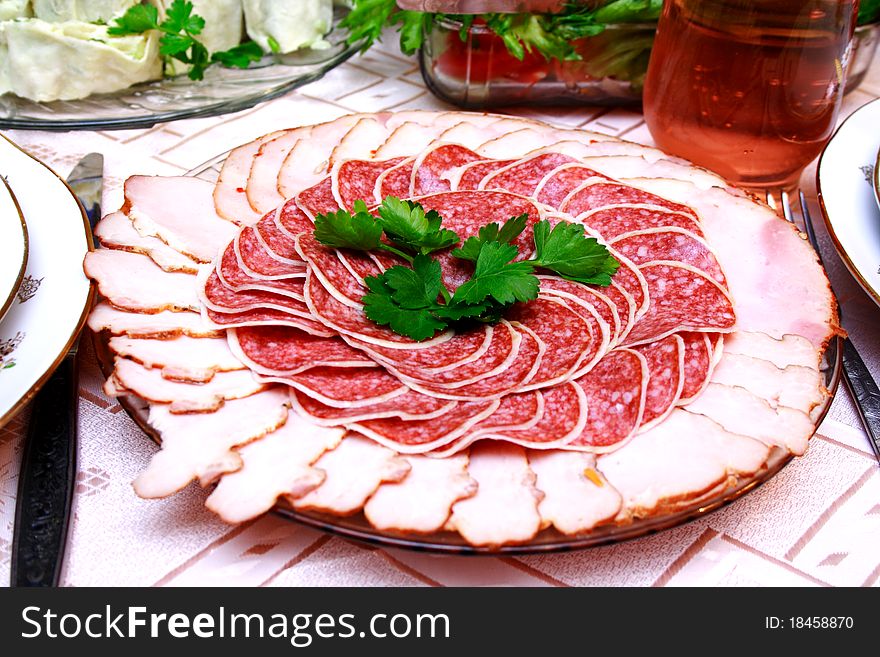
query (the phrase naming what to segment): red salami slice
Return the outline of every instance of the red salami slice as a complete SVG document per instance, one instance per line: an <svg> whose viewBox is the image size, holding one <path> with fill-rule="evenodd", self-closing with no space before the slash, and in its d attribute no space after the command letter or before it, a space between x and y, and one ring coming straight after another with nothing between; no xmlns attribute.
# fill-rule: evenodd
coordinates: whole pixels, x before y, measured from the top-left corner
<svg viewBox="0 0 880 657"><path fill-rule="evenodd" d="M264 280L277 280L291 278L304 278L306 270L304 262L283 262L267 251L264 244L259 238L256 227L246 227L236 236L233 247L241 269L252 278L256 278Z"/></svg>
<svg viewBox="0 0 880 657"><path fill-rule="evenodd" d="M453 334L452 330L441 333L428 340L418 342L394 332L369 320L362 311L343 304L330 294L317 279L310 274L306 279L305 290L306 303L313 316L326 326L344 335L369 343L399 349L419 349L428 348L450 339Z"/></svg>
<svg viewBox="0 0 880 657"><path fill-rule="evenodd" d="M412 176L412 181L408 196L418 196L451 190L450 177L450 172L472 162L483 160L482 156L462 146L454 144L442 144L426 152L416 159Z"/></svg>
<svg viewBox="0 0 880 657"><path fill-rule="evenodd" d="M674 408L681 394L684 383L684 365L685 347L683 339L677 335L672 335L655 342L632 348L644 357L648 368L649 376L645 397L645 407L639 431L644 431L662 421Z"/></svg>
<svg viewBox="0 0 880 657"><path fill-rule="evenodd" d="M534 196L535 190L548 173L556 169L562 165L574 162L574 158L560 153L545 153L523 159L486 176L478 185L478 189L491 189L507 191L526 196Z"/></svg>
<svg viewBox="0 0 880 657"><path fill-rule="evenodd" d="M589 413L584 431L568 445L598 452L605 451L619 447L623 442L634 436L640 425L644 410L646 390L649 374L644 356L628 349L619 349L611 352L589 373L575 382L585 392Z"/></svg>
<svg viewBox="0 0 880 657"><path fill-rule="evenodd" d="M500 169L516 162L516 160L486 160L484 161L479 161L463 167L459 174L457 184L455 180L452 189L459 191L472 190L477 190L480 183L486 176Z"/></svg>
<svg viewBox="0 0 880 657"><path fill-rule="evenodd" d="M347 424L349 429L363 434L402 453L419 453L438 448L451 442L468 431L471 427L494 412L500 404L498 400L460 403L441 417L427 420L407 421L396 419L379 419Z"/></svg>
<svg viewBox="0 0 880 657"><path fill-rule="evenodd" d="M265 292L303 302L303 278L289 278L274 280L267 280L253 277L243 270L235 249L235 240L224 251L215 272L219 282L231 291L244 293L255 292Z"/></svg>
<svg viewBox="0 0 880 657"><path fill-rule="evenodd" d="M713 334L690 332L679 333L684 343L684 355L683 364L684 378L682 391L678 403L684 405L695 399L705 388L709 382L712 370L712 340ZM720 333L715 335L720 338Z"/></svg>
<svg viewBox="0 0 880 657"><path fill-rule="evenodd" d="M284 377L257 377L261 380L284 383L329 406L340 408L362 407L385 402L405 394L408 390L397 379L381 368L348 368L318 367Z"/></svg>
<svg viewBox="0 0 880 657"><path fill-rule="evenodd" d="M488 417L473 426L467 434L437 450L431 452L431 456L437 458L443 458L459 452L486 434L493 434L488 437L497 437L498 432L513 432L532 428L540 421L544 413L544 401L541 392L537 391L512 394L501 398L498 408Z"/></svg>
<svg viewBox="0 0 880 657"><path fill-rule="evenodd" d="M541 294L559 297L580 303L586 304L592 307L608 328L609 332L609 344L607 348L613 347L616 343L621 331L621 321L616 304L604 293L580 283L553 276L539 275Z"/></svg>
<svg viewBox="0 0 880 657"><path fill-rule="evenodd" d="M275 222L278 229L291 240L294 239L300 234L304 232L310 233L314 231L314 226L313 219L306 214L297 204L296 199L291 199L284 205L276 215ZM296 251L290 250L290 257L294 257Z"/></svg>
<svg viewBox="0 0 880 657"><path fill-rule="evenodd" d="M290 314L311 318L311 313L303 301L291 297L260 290L235 291L224 285L219 278L216 271L212 271L205 282L202 292L202 300L206 307L217 312L229 312L233 313L245 310L272 308Z"/></svg>
<svg viewBox="0 0 880 657"><path fill-rule="evenodd" d="M443 227L456 232L463 241L478 234L479 229L489 223L502 224L509 219L524 213L528 214L528 221L525 229L513 242L519 249L518 261L530 258L534 249L532 226L541 219L540 211L530 199L505 192L493 191L468 191L466 192L448 192L416 198L428 210L436 210L443 218ZM436 255L441 265L444 283L449 290L453 291L470 278L473 272L473 265L469 262L451 257L450 249Z"/></svg>
<svg viewBox="0 0 880 657"><path fill-rule="evenodd" d="M679 228L647 229L646 230L619 235L610 242L618 252L626 256L637 265L655 261L674 261L690 265L705 273L726 288L726 280L713 251L705 241L694 234Z"/></svg>
<svg viewBox="0 0 880 657"><path fill-rule="evenodd" d="M646 312L648 307L650 298L648 285L644 275L639 268L627 258L618 252L612 247L608 247L609 253L619 261L620 265L612 280L613 285L620 288L631 300L635 307L634 316L636 320Z"/></svg>
<svg viewBox="0 0 880 657"><path fill-rule="evenodd" d="M370 207L374 202L374 190L379 176L387 170L401 163L405 158L396 158L391 160L375 161L351 160L343 162L334 168L332 175L332 183L336 200L341 207L349 210L353 208L355 201L362 200Z"/></svg>
<svg viewBox="0 0 880 657"><path fill-rule="evenodd" d="M733 304L727 292L712 279L689 265L669 262L658 262L642 266L641 270L648 284L650 303L648 310L637 322L627 337L627 344L632 345L657 340L672 333L682 331L731 331L736 321Z"/></svg>
<svg viewBox="0 0 880 657"><path fill-rule="evenodd" d="M409 191L411 183L414 162L411 160L406 160L400 164L387 170L380 175L377 180L374 191L375 201L378 203L388 196L394 196L400 198L405 198L409 196Z"/></svg>
<svg viewBox="0 0 880 657"><path fill-rule="evenodd" d="M540 202L557 209L569 194L590 179L607 180L612 180L606 176L580 164L574 163L561 166L545 175L543 179L539 181L532 195Z"/></svg>
<svg viewBox="0 0 880 657"><path fill-rule="evenodd" d="M261 374L283 376L303 371L317 366L338 367L372 367L377 365L361 352L348 345L338 337L331 338L315 336L296 328L281 326L261 326L235 329L228 331L228 341L233 353L253 370Z"/></svg>
<svg viewBox="0 0 880 657"><path fill-rule="evenodd" d="M370 354L374 359L392 363L403 363L408 367L417 368L431 375L460 368L481 358L490 349L495 328L488 324L481 324L459 331L449 340L433 347L417 350L409 350L389 349L351 339L348 341L354 346Z"/></svg>
<svg viewBox="0 0 880 657"><path fill-rule="evenodd" d="M519 444L540 449L546 449L566 445L581 434L587 421L589 408L586 395L580 386L572 382L568 382L542 390L544 410L542 416L536 424L526 429L504 429L496 431L486 437L498 438Z"/></svg>
<svg viewBox="0 0 880 657"><path fill-rule="evenodd" d="M313 319L299 316L272 309L259 309L236 312L219 312L204 308L204 315L205 321L208 325L220 328L230 328L256 326L288 326L296 328L315 336L331 337L337 334L328 329L322 324Z"/></svg>
<svg viewBox="0 0 880 657"><path fill-rule="evenodd" d="M645 204L654 205L690 216L696 221L697 217L691 209L686 206L672 202L650 193L618 182L587 182L569 194L561 204L559 209L576 217L586 212L612 205L629 204Z"/></svg>
<svg viewBox="0 0 880 657"><path fill-rule="evenodd" d="M366 256L359 254L349 254L344 263L337 252L322 245L310 234L302 234L296 240L297 253L310 265L311 275L317 277L325 289L340 302L358 311L363 307L361 300L368 290L346 265L354 261L359 263L362 267L372 269L372 275L376 275L380 272L373 262Z"/></svg>
<svg viewBox="0 0 880 657"><path fill-rule="evenodd" d="M526 384L532 380L540 365L546 346L530 331L524 327L519 327L521 341L515 359L504 371L494 375L463 386L439 386L435 384L408 384L413 388L434 396L446 399L467 400L497 399L507 394L520 391Z"/></svg>
<svg viewBox="0 0 880 657"><path fill-rule="evenodd" d="M690 215L684 214L660 207L630 204L632 205L618 205L600 208L580 215L578 219L583 223L602 235L606 240L610 240L621 234L655 228L681 228L702 237L703 233L699 223Z"/></svg>
<svg viewBox="0 0 880 657"><path fill-rule="evenodd" d="M313 221L318 214L325 214L331 212L339 211L339 204L333 194L333 190L332 179L328 176L313 186L300 192L296 197L296 202L299 208Z"/></svg>
<svg viewBox="0 0 880 657"><path fill-rule="evenodd" d="M254 227L256 237L268 255L283 263L290 264L302 263L295 251L293 239L279 227L277 215L283 213L283 208L265 215ZM297 212L302 213L296 208Z"/></svg>
<svg viewBox="0 0 880 657"><path fill-rule="evenodd" d="M525 389L534 389L546 387L568 380L581 367L584 362L594 357L598 351L597 346L601 341L600 336L594 335L592 325L557 297L541 297L530 302L515 305L508 314L509 319L525 326L532 330L543 343L553 346L544 353L538 370Z"/></svg>
<svg viewBox="0 0 880 657"><path fill-rule="evenodd" d="M293 390L291 396L292 405L300 414L324 426L337 426L369 420L392 418L408 421L433 419L444 415L456 408L457 402L437 399L411 390L390 400L367 406L344 408L335 408L321 403L298 391Z"/></svg>

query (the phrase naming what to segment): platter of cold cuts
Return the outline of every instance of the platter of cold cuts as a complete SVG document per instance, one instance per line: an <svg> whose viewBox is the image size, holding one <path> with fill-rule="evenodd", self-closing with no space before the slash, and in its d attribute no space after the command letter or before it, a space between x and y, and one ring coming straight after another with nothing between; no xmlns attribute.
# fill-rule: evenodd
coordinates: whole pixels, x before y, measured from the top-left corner
<svg viewBox="0 0 880 657"><path fill-rule="evenodd" d="M836 387L837 305L813 252L792 226L715 175L654 149L602 135L497 115L416 111L345 116L330 123L274 132L233 150L185 177L131 177L125 184L125 203L95 229L103 248L87 255L84 268L103 296L89 319L107 367L106 393L118 397L161 446L133 486L141 498L164 498L196 481L212 490L205 504L227 522L239 523L276 508L305 523L357 538L420 548L464 552L529 552L600 544L666 527L729 502L773 475L793 457L803 455Z"/></svg>

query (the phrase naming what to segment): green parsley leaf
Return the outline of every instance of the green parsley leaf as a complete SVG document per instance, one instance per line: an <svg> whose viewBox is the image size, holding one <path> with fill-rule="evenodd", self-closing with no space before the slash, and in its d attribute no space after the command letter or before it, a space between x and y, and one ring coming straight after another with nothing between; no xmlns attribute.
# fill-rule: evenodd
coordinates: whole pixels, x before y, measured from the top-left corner
<svg viewBox="0 0 880 657"><path fill-rule="evenodd" d="M377 249L381 245L382 226L376 219L366 211L366 205L362 204L355 204L355 215L343 210L334 213L320 214L315 218L315 237L320 243L333 248L346 248L355 250L366 251Z"/></svg>
<svg viewBox="0 0 880 657"><path fill-rule="evenodd" d="M158 29L159 25L159 17L158 10L155 6L138 4L131 7L121 16L115 19L112 26L108 28L108 34L112 36L123 36L135 34L140 34L153 29Z"/></svg>
<svg viewBox="0 0 880 657"><path fill-rule="evenodd" d="M562 221L552 228L547 220L542 220L533 227L536 255L532 262L536 266L551 270L567 279L589 284L610 285L612 275L619 269L619 264L609 253L606 247L591 237L585 237L583 225Z"/></svg>
<svg viewBox="0 0 880 657"><path fill-rule="evenodd" d="M172 34L183 32L190 35L197 35L201 33L205 25L205 21L203 17L193 14L194 8L192 3L185 0L174 0L167 9L165 21L160 25L160 29Z"/></svg>
<svg viewBox="0 0 880 657"><path fill-rule="evenodd" d="M411 338L420 341L430 338L438 331L445 329L448 323L437 318L427 309L409 309L401 307L393 298L393 292L386 283L383 275L379 277L366 277L365 282L370 290L362 299L366 316L372 321L380 325L389 326L394 332Z"/></svg>
<svg viewBox="0 0 880 657"><path fill-rule="evenodd" d="M227 67L234 67L245 69L253 62L259 62L262 58L264 53L258 44L252 41L248 41L225 51L214 52L211 56L212 62L218 62Z"/></svg>
<svg viewBox="0 0 880 657"><path fill-rule="evenodd" d="M518 254L517 246L495 242L485 242L481 248L473 277L458 288L453 296L453 303L479 304L489 297L501 304L532 300L538 297L539 281L533 274L533 265L529 262L511 262Z"/></svg>
<svg viewBox="0 0 880 657"><path fill-rule="evenodd" d="M452 246L460 241L458 235L452 231L441 228L442 219L434 210L426 213L422 205L408 201L403 201L393 196L387 196L378 210L379 220L388 238L402 247L417 251L424 255Z"/></svg>
<svg viewBox="0 0 880 657"><path fill-rule="evenodd" d="M412 268L401 266L395 266L388 269L382 274L385 285L393 291L391 296L400 307L407 309L419 309L432 308L437 305L437 301L442 287L441 270L439 262L425 255L416 255L413 261Z"/></svg>
<svg viewBox="0 0 880 657"><path fill-rule="evenodd" d="M269 35L267 38L267 43L272 53L277 54L281 53L281 47L277 40L273 36Z"/></svg>
<svg viewBox="0 0 880 657"><path fill-rule="evenodd" d="M484 243L489 242L509 243L521 234L525 228L529 215L525 213L506 221L500 229L496 223L491 223L480 228L477 236L470 237L460 247L453 250L452 255L457 258L476 262Z"/></svg>
<svg viewBox="0 0 880 657"><path fill-rule="evenodd" d="M161 37L160 44L160 54L173 57L187 52L193 46L193 40L189 37L185 35L175 34L165 34Z"/></svg>

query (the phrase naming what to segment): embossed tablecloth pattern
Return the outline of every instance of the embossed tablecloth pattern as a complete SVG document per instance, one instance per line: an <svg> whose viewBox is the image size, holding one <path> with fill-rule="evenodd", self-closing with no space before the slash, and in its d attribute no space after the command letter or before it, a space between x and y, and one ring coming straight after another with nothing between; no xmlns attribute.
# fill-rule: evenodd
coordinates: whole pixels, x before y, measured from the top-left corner
<svg viewBox="0 0 880 657"><path fill-rule="evenodd" d="M841 386L830 412L804 458L796 459L771 482L720 512L669 531L618 545L567 554L512 558L470 559L368 547L323 534L270 515L233 528L222 523L202 507L207 493L196 485L165 501L141 501L129 485L156 449L116 403L101 394L102 378L86 339L81 368L79 470L64 585L537 585L879 585L880 569L880 472L846 390ZM387 43L333 71L323 79L285 97L239 114L160 125L150 130L64 133L10 132L6 134L64 175L89 151L105 154L106 210L119 207L121 182L130 174L180 174L230 148L273 129L329 120L348 112L445 107L424 88L416 63L397 54L392 38ZM880 311L849 276L820 227L825 254L850 332L876 378L880 378ZM0 431L0 583L8 583L17 475L27 411ZM652 141L639 112L593 108L515 109L513 113L616 135L645 143ZM845 99L843 116L880 94L880 65L878 61L864 85ZM813 166L802 179L817 217Z"/></svg>

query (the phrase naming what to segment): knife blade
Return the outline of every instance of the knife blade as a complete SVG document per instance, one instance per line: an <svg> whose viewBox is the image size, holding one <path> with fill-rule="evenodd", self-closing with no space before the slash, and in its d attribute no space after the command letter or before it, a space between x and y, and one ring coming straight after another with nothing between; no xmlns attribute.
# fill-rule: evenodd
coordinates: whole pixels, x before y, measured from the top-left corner
<svg viewBox="0 0 880 657"><path fill-rule="evenodd" d="M847 336L843 342L843 359L844 382L855 403L857 411L868 436L870 445L880 465L880 389L852 341ZM800 204L807 236L824 268L824 262L812 223L812 218L804 194L800 192Z"/></svg>
<svg viewBox="0 0 880 657"><path fill-rule="evenodd" d="M14 525L11 568L11 585L21 587L57 586L60 579L75 484L78 407L77 337L64 359L35 397L20 470ZM91 153L82 158L68 177L67 184L83 207L92 231L101 213L100 206L103 178L103 155Z"/></svg>

